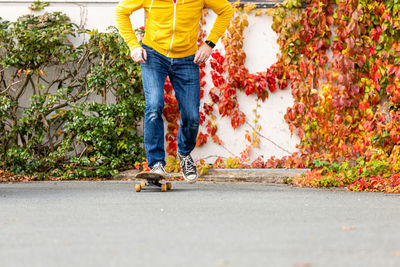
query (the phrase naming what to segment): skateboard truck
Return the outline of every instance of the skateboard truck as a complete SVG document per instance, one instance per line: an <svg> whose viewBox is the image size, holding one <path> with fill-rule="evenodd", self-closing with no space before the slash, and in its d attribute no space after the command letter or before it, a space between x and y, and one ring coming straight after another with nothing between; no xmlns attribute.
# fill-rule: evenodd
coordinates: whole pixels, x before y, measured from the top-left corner
<svg viewBox="0 0 400 267"><path fill-rule="evenodd" d="M135 177L135 179L141 179L146 180L146 181L139 183L135 185L135 191L139 193L142 189L146 189L146 187L160 187L161 191L165 192L172 189L172 185L170 182L162 183L159 182L165 179L165 177L157 173L149 172L139 172Z"/></svg>

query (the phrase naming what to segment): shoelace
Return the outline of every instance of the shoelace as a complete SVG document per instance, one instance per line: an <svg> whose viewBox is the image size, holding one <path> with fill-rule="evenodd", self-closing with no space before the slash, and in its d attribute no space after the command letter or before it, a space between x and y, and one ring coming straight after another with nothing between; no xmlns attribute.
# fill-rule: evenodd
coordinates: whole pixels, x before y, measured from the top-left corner
<svg viewBox="0 0 400 267"><path fill-rule="evenodd" d="M196 174L196 167L193 161L190 157L191 156L185 156L181 161L181 167L186 170L187 174Z"/></svg>

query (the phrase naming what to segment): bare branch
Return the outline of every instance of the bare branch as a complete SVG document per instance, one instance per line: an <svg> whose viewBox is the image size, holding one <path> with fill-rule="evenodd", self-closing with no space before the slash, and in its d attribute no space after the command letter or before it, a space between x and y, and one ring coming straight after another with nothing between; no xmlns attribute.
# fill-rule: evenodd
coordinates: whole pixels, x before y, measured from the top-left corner
<svg viewBox="0 0 400 267"><path fill-rule="evenodd" d="M50 114L56 110L64 107L68 106L68 102L66 102L64 103L54 107L47 112L46 115ZM77 97L71 99L71 102L75 102L89 95L92 91L87 91L86 93L81 96Z"/></svg>
<svg viewBox="0 0 400 267"><path fill-rule="evenodd" d="M38 95L37 91L36 93L36 88L34 83L32 79L30 78L29 80L31 84L33 91L34 95Z"/></svg>
<svg viewBox="0 0 400 267"><path fill-rule="evenodd" d="M61 77L63 76L63 72L61 71L59 71L59 73L58 77L51 82L49 83L48 81L48 85L45 91L45 94L47 94L52 86L57 83L60 82L64 81L64 80L68 79L68 75L62 78Z"/></svg>
<svg viewBox="0 0 400 267"><path fill-rule="evenodd" d="M84 153L84 151L85 153L88 147L86 145L85 147L81 153L80 154L78 158L80 160Z"/></svg>
<svg viewBox="0 0 400 267"><path fill-rule="evenodd" d="M221 158L226 160L228 158L226 157L215 155L209 155L209 156L198 159L197 160L197 161L201 160L205 160L211 158Z"/></svg>
<svg viewBox="0 0 400 267"><path fill-rule="evenodd" d="M221 146L220 144L220 146L233 156L237 156L236 155L222 144Z"/></svg>
<svg viewBox="0 0 400 267"><path fill-rule="evenodd" d="M50 82L45 79L40 75L39 74L39 78L47 84L50 84L48 83Z"/></svg>
<svg viewBox="0 0 400 267"><path fill-rule="evenodd" d="M45 115L42 113L40 113L41 117L46 129L46 133L50 146L51 152L55 151L54 150L54 145L52 141L52 139L50 125L49 125Z"/></svg>
<svg viewBox="0 0 400 267"><path fill-rule="evenodd" d="M21 80L17 80L19 81L14 82L11 84L7 86L7 88L0 92L0 94L2 94L6 92L10 89L15 85L21 82ZM6 82L4 81L3 81L4 83Z"/></svg>
<svg viewBox="0 0 400 267"><path fill-rule="evenodd" d="M246 120L246 124L252 128L255 132L258 135L264 139L268 141L283 151L289 154L290 156L292 153L279 145L270 139L266 137L263 135L258 131Z"/></svg>
<svg viewBox="0 0 400 267"><path fill-rule="evenodd" d="M30 75L29 74L26 78L24 83L20 89L20 90L15 99L13 100L17 101L18 101L18 100L21 96L25 90L28 84L30 79Z"/></svg>

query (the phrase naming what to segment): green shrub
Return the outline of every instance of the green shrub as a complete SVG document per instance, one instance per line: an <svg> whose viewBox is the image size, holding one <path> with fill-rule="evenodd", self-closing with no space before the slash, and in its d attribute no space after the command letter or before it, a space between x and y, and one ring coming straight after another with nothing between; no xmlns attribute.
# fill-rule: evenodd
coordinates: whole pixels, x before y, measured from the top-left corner
<svg viewBox="0 0 400 267"><path fill-rule="evenodd" d="M144 114L144 99L142 91L139 65L131 60L128 48L115 28L111 27L106 33L81 29L64 14L59 11L40 15L23 15L16 22L0 21L0 168L16 173L41 177L46 175L63 176L67 178L94 176L104 177L116 174L120 170L128 168L136 162L143 160L144 152L142 147L143 137L138 133L137 128ZM76 47L71 41L85 36L90 36L88 41Z"/></svg>

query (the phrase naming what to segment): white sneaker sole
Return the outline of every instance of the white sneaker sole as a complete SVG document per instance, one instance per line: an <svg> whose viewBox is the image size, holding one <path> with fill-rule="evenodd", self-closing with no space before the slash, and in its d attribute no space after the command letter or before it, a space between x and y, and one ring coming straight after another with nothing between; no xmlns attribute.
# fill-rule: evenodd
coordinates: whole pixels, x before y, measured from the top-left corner
<svg viewBox="0 0 400 267"><path fill-rule="evenodd" d="M192 184L197 182L198 178L197 176L195 179L189 179L183 175L183 177L187 183Z"/></svg>
<svg viewBox="0 0 400 267"><path fill-rule="evenodd" d="M156 171L150 171L150 173L155 173L160 175L167 179L171 177L170 174L166 173L163 173L161 170L160 172Z"/></svg>

